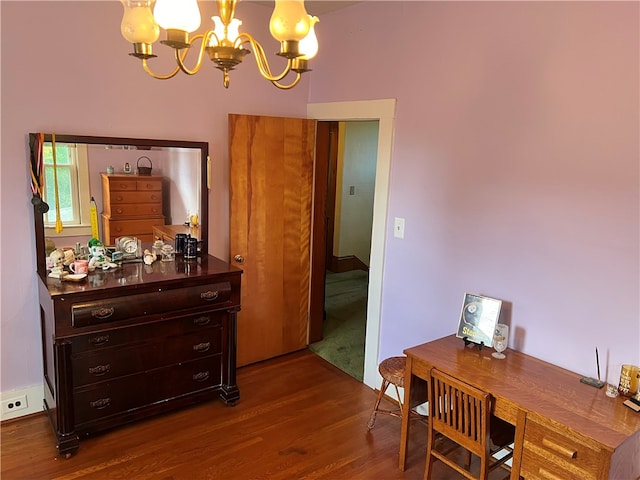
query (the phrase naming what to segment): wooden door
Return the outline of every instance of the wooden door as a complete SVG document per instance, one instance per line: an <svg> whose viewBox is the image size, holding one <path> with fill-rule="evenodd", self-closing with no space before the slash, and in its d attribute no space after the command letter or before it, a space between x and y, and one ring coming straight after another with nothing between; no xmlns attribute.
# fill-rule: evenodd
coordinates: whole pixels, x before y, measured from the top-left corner
<svg viewBox="0 0 640 480"><path fill-rule="evenodd" d="M237 355L238 367L304 348L307 344L310 269L311 212L315 133L315 120L229 114L230 173L230 257L243 269L241 309L238 315L238 344Z"/></svg>

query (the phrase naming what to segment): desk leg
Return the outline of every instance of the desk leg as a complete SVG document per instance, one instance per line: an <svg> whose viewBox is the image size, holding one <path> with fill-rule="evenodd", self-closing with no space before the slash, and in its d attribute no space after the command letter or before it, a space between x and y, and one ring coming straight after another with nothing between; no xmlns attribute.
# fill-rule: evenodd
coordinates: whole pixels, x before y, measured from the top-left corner
<svg viewBox="0 0 640 480"><path fill-rule="evenodd" d="M520 480L520 472L522 460L523 448L525 432L526 418L526 412L523 410L519 410L517 416L515 434L513 455L512 468L510 476L510 480Z"/></svg>
<svg viewBox="0 0 640 480"><path fill-rule="evenodd" d="M402 416L401 436L400 440L399 463L399 470L404 471L406 467L406 459L408 444L410 421L409 421L411 410L411 391L413 375L412 374L412 359L408 355L406 362L404 385L404 398Z"/></svg>

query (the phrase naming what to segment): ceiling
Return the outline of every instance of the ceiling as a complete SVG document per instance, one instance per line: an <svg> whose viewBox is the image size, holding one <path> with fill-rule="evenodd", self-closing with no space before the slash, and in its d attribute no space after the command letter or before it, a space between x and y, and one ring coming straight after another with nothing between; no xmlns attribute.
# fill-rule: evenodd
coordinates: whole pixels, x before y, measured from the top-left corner
<svg viewBox="0 0 640 480"><path fill-rule="evenodd" d="M305 0L305 8L309 14L317 16L341 9L360 2L363 0L355 1L329 0ZM266 6L272 9L274 4L274 0L247 0L249 1Z"/></svg>
<svg viewBox="0 0 640 480"><path fill-rule="evenodd" d="M306 10L311 14L318 16L327 13L344 8L357 3L361 3L358 1L335 1L331 0L329 1L314 0L310 1L306 1L305 6Z"/></svg>

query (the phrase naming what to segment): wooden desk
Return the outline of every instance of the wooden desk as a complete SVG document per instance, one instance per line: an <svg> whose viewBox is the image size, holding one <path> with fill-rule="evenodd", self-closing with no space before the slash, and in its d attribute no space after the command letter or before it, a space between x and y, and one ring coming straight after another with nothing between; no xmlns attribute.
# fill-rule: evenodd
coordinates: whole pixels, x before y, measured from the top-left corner
<svg viewBox="0 0 640 480"><path fill-rule="evenodd" d="M494 399L494 414L517 427L511 480L520 478L566 480L573 479L609 479L630 480L640 478L640 415L622 404L624 397L608 398L603 390L580 383L580 375L508 348L505 360L491 358L492 348L465 347L463 341L452 335L403 351L407 356L405 383L405 405L416 404L412 399L412 384L416 377L427 381L431 367L435 367L461 380L490 393ZM409 408L405 408L402 423L399 468L405 470L409 428Z"/></svg>

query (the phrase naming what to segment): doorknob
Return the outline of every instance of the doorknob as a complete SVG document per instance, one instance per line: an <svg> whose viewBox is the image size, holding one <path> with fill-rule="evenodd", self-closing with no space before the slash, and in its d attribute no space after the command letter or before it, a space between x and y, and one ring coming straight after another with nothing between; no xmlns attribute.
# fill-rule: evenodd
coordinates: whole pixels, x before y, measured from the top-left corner
<svg viewBox="0 0 640 480"><path fill-rule="evenodd" d="M243 259L245 258L241 255L238 254L234 256L234 260L239 264L243 264L245 259Z"/></svg>

